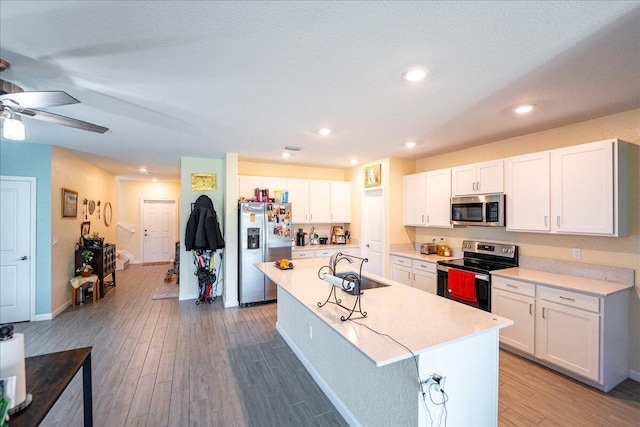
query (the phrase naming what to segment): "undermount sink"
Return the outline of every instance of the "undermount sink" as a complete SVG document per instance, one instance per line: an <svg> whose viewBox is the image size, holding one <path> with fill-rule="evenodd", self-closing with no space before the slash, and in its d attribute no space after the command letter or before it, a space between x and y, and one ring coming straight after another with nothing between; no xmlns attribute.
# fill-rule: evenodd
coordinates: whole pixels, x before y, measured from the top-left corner
<svg viewBox="0 0 640 427"><path fill-rule="evenodd" d="M365 290L385 287L389 287L390 285L378 282L363 276L360 279L360 291ZM342 290L353 295L357 295L358 291L357 287L358 279L357 281L358 275L352 272L339 272L334 275L340 278L355 279L354 282L356 282L356 287L351 291Z"/></svg>

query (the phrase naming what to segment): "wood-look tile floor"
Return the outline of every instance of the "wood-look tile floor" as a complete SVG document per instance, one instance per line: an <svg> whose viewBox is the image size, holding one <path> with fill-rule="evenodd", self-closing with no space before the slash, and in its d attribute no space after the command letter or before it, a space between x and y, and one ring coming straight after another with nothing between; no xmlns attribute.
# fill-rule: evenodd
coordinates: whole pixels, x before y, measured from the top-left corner
<svg viewBox="0 0 640 427"><path fill-rule="evenodd" d="M220 298L209 305L174 299L150 300L154 290L164 284L163 279L170 265L149 266L133 265L118 273L118 285L96 304L88 303L68 309L51 321L16 324L16 330L25 334L27 356L92 345L94 424L100 426L345 426L345 422L275 330L276 304L270 304L244 308L224 309ZM597 391L540 366L503 351L500 362L499 422L501 426L640 426L640 384L629 379L607 394ZM78 374L45 419L44 426L82 426L82 374Z"/></svg>

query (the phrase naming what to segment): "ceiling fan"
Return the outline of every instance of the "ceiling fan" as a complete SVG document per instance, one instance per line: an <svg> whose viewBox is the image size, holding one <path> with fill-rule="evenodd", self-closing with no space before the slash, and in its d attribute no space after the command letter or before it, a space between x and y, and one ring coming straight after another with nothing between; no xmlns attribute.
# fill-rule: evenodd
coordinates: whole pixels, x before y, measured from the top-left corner
<svg viewBox="0 0 640 427"><path fill-rule="evenodd" d="M110 129L105 127L80 120L44 111L37 109L80 103L77 99L62 91L25 91L19 86L7 81L0 79L0 115L3 127L3 136L8 139L25 140L25 129L21 119L21 116L56 124L67 126L98 133L104 133ZM0 58L0 71L6 70L10 65Z"/></svg>

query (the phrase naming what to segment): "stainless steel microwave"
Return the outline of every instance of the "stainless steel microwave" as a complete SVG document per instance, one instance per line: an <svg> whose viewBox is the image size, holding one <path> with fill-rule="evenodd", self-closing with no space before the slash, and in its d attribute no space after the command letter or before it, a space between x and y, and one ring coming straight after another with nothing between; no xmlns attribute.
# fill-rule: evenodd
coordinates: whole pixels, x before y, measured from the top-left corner
<svg viewBox="0 0 640 427"><path fill-rule="evenodd" d="M482 226L505 226L505 194L488 194L488 195L457 197L451 197L451 220L453 225Z"/></svg>

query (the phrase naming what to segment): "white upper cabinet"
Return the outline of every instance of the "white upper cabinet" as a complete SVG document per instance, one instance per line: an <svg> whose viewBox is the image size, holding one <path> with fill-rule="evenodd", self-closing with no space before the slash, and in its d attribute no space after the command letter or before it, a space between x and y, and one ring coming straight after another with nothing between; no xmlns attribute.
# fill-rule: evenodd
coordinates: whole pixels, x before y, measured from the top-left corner
<svg viewBox="0 0 640 427"><path fill-rule="evenodd" d="M347 181L337 181L294 179L287 179L284 187L289 193L289 202L293 204L292 208L293 224L314 223L349 223L351 219L351 183Z"/></svg>
<svg viewBox="0 0 640 427"><path fill-rule="evenodd" d="M292 224L309 223L309 181L304 179L286 179L286 188L288 191L288 200L292 205Z"/></svg>
<svg viewBox="0 0 640 427"><path fill-rule="evenodd" d="M548 232L550 228L550 156L549 151L513 157L506 160L507 173L506 194L506 230L511 231L531 231Z"/></svg>
<svg viewBox="0 0 640 427"><path fill-rule="evenodd" d="M275 190L281 190L286 188L285 185L286 180L283 178L261 177L257 176L239 176L239 197L243 197L248 200L253 199L255 188L264 189L269 189L269 198L274 198Z"/></svg>
<svg viewBox="0 0 640 427"><path fill-rule="evenodd" d="M263 188L263 178L254 176L239 176L239 197L243 197L247 200L252 200L254 197L254 192L255 188Z"/></svg>
<svg viewBox="0 0 640 427"><path fill-rule="evenodd" d="M308 222L313 223L325 223L330 222L330 192L331 190L329 181L311 180L309 182L309 218Z"/></svg>
<svg viewBox="0 0 640 427"><path fill-rule="evenodd" d="M568 147L551 151L551 194L552 230L561 233L570 233L617 236L627 234L628 201L626 184L627 144L616 140L606 140L597 142Z"/></svg>
<svg viewBox="0 0 640 427"><path fill-rule="evenodd" d="M330 221L333 223L351 223L351 183L347 181L330 181Z"/></svg>
<svg viewBox="0 0 640 427"><path fill-rule="evenodd" d="M415 226L452 227L450 216L451 178L451 169L438 170L404 176L404 225Z"/></svg>
<svg viewBox="0 0 640 427"><path fill-rule="evenodd" d="M502 193L504 190L504 172L503 159L479 163L456 167L451 169L452 173L452 196L458 196L497 193Z"/></svg>
<svg viewBox="0 0 640 427"><path fill-rule="evenodd" d="M452 227L451 220L451 169L435 170L426 173L426 225L436 227Z"/></svg>
<svg viewBox="0 0 640 427"><path fill-rule="evenodd" d="M417 173L419 174L408 175L404 176L404 210L403 214L404 220L404 225L411 226L426 226L426 173Z"/></svg>

